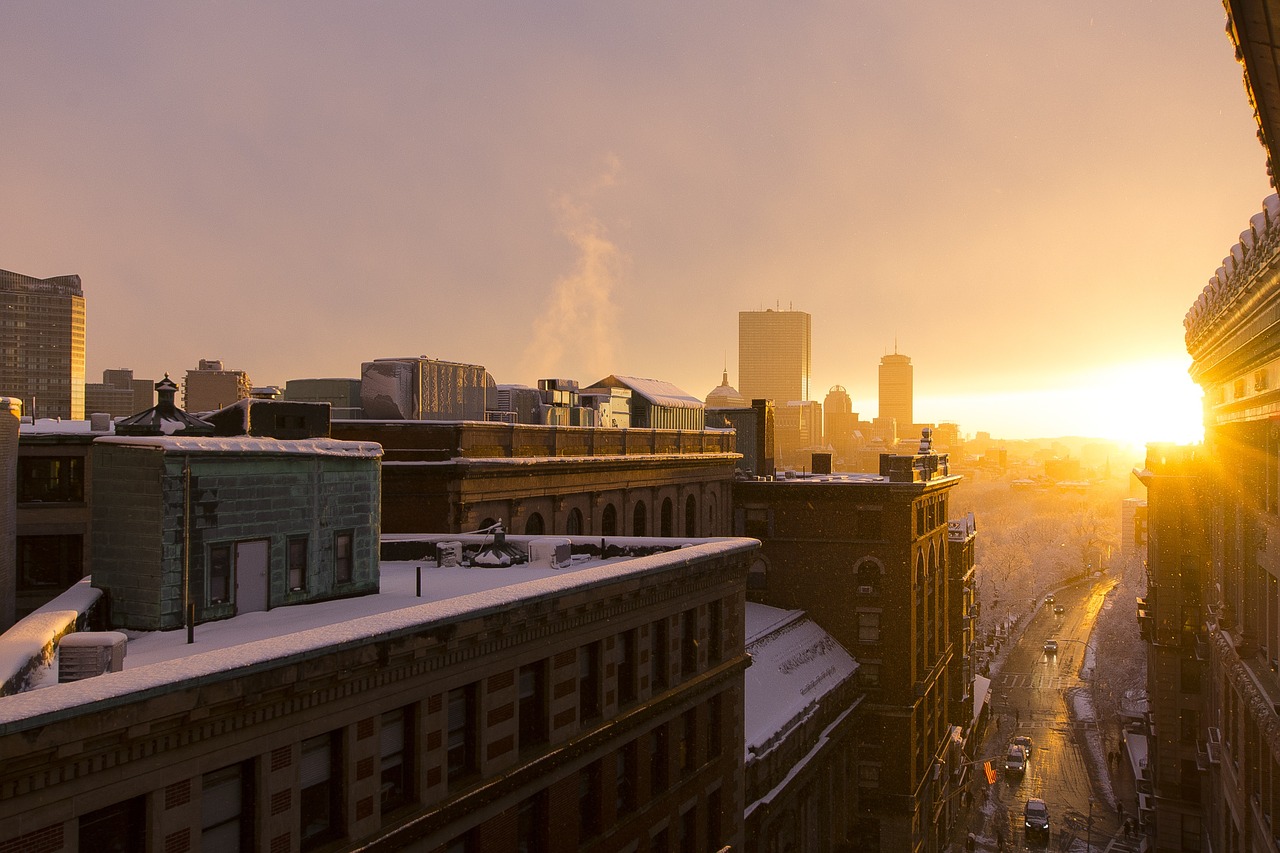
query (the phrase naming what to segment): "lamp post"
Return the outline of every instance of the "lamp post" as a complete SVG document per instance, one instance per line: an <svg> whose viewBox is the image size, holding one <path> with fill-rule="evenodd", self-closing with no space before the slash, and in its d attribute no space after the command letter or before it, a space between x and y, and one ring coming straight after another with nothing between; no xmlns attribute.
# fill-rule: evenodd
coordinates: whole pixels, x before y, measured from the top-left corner
<svg viewBox="0 0 1280 853"><path fill-rule="evenodd" d="M1091 795L1088 800L1089 806L1089 812L1087 826L1087 848L1086 853L1092 853L1092 813L1094 801L1093 797Z"/></svg>

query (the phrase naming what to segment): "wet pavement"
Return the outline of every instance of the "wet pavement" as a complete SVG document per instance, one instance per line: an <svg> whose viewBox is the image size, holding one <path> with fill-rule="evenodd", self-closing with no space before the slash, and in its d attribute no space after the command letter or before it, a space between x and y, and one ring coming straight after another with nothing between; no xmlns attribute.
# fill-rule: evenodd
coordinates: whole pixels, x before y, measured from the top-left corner
<svg viewBox="0 0 1280 853"><path fill-rule="evenodd" d="M1053 604L1041 604L1015 643L1002 654L991 680L991 718L970 785L971 804L952 847L963 851L966 833L973 832L976 851L1007 850L1104 851L1137 851L1137 838L1126 839L1118 807L1130 792L1116 789L1109 753L1117 748L1111 726L1099 727L1086 686L1095 661L1089 635L1115 579L1103 576L1057 590L1054 603L1063 606L1063 614L1053 614ZM1023 808L1030 797L1044 800L1050 812L1049 836L1028 838L1024 829ZM1005 771L1004 760L1011 738L1024 735L1032 739L1032 752L1024 773ZM996 783L988 785L980 763L988 758L997 774ZM1046 640L1057 640L1058 652L1045 651Z"/></svg>

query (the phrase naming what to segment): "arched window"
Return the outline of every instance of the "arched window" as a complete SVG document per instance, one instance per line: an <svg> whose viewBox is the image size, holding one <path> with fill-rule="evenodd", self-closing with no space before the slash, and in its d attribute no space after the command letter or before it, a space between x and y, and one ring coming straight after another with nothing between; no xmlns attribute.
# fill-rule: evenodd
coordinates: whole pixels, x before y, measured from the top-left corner
<svg viewBox="0 0 1280 853"><path fill-rule="evenodd" d="M544 520L540 513L535 512L529 516L526 522L525 531L525 535L542 535L545 531Z"/></svg>
<svg viewBox="0 0 1280 853"><path fill-rule="evenodd" d="M661 505L660 516L660 535L664 537L670 537L675 535L674 526L674 514L672 500L665 497Z"/></svg>
<svg viewBox="0 0 1280 853"><path fill-rule="evenodd" d="M917 550L917 555L915 569L915 587L922 587L924 583L925 561L923 550Z"/></svg>
<svg viewBox="0 0 1280 853"><path fill-rule="evenodd" d="M696 498L692 495L688 495L685 504L685 529L684 534L688 537L693 537L697 536L696 524L697 520Z"/></svg>
<svg viewBox="0 0 1280 853"><path fill-rule="evenodd" d="M613 536L617 535L618 531L617 510L613 504L609 503L605 507L602 513L600 527L600 534L603 536Z"/></svg>
<svg viewBox="0 0 1280 853"><path fill-rule="evenodd" d="M583 533L583 516L579 509L575 507L570 509L566 522L566 533L569 535L579 535Z"/></svg>
<svg viewBox="0 0 1280 853"><path fill-rule="evenodd" d="M752 564L749 569L747 577L747 587L750 589L767 589L767 576L768 562L762 557L758 557Z"/></svg>
<svg viewBox="0 0 1280 853"><path fill-rule="evenodd" d="M487 530L492 527L498 522L493 517L487 517L480 523L479 530Z"/></svg>
<svg viewBox="0 0 1280 853"><path fill-rule="evenodd" d="M706 504L706 511L707 523L704 529L704 535L711 536L720 535L721 532L718 527L717 512L717 502L715 493L713 492L707 495Z"/></svg>
<svg viewBox="0 0 1280 853"><path fill-rule="evenodd" d="M931 578L935 576L938 570L937 554L935 549L935 545L931 542L929 549L928 571Z"/></svg>
<svg viewBox="0 0 1280 853"><path fill-rule="evenodd" d="M647 536L647 514L646 507L643 501L636 502L633 512L633 523L632 536Z"/></svg>
<svg viewBox="0 0 1280 853"><path fill-rule="evenodd" d="M881 574L880 567L871 559L861 561L856 570L856 582L860 592L874 593L880 591Z"/></svg>

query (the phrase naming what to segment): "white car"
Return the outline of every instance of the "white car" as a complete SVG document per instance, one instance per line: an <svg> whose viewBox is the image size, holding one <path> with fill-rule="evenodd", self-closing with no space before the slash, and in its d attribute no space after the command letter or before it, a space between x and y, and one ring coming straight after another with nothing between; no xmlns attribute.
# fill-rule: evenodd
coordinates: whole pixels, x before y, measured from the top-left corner
<svg viewBox="0 0 1280 853"><path fill-rule="evenodd" d="M1020 775L1025 773L1027 764L1027 753L1023 746L1016 744L1012 744L1009 748L1005 763L1005 769L1007 773L1015 773Z"/></svg>

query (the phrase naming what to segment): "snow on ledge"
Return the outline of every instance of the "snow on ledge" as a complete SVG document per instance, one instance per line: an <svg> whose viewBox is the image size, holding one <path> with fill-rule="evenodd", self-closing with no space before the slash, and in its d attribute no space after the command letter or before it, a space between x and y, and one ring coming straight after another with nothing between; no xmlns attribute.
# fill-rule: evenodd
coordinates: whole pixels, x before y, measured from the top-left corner
<svg viewBox="0 0 1280 853"><path fill-rule="evenodd" d="M363 441L345 441L333 439L304 439L290 440L241 436L230 437L189 436L101 436L98 442L158 448L168 452L207 452L249 454L281 454L319 456L334 456L354 458L382 458L382 448L379 443Z"/></svg>
<svg viewBox="0 0 1280 853"><path fill-rule="evenodd" d="M74 630L78 619L101 597L102 591L91 586L89 578L84 578L58 597L29 614L0 636L0 698L20 692L34 669L50 662L56 653L56 643L63 635Z"/></svg>

